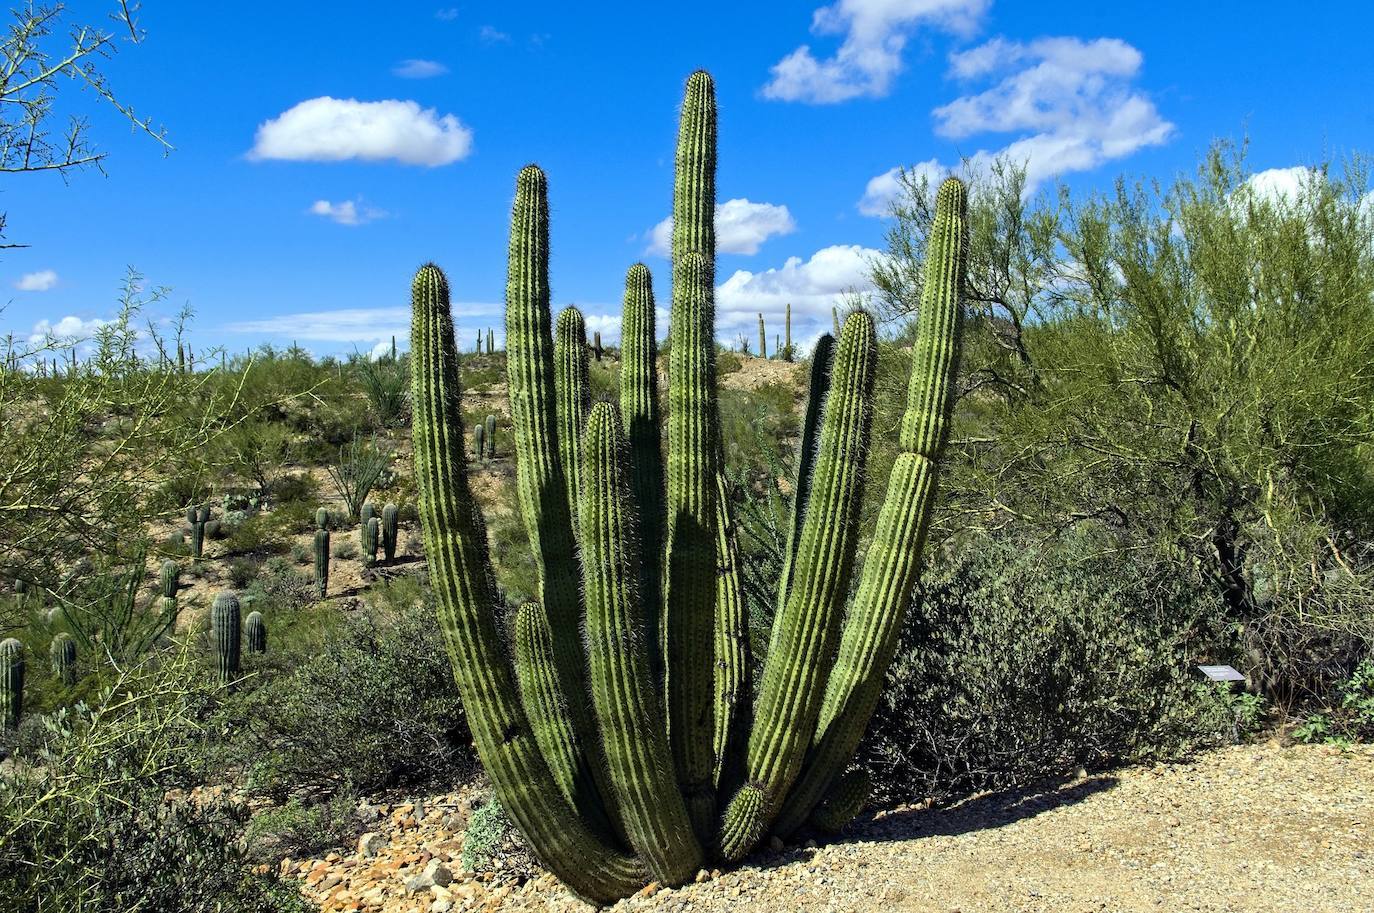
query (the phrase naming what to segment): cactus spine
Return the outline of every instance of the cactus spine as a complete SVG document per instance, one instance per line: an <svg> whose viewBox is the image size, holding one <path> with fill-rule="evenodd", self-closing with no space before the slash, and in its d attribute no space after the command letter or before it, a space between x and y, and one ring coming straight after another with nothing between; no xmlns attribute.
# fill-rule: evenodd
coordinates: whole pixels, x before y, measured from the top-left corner
<svg viewBox="0 0 1374 913"><path fill-rule="evenodd" d="M513 671L505 656L485 530L467 480L458 364L447 281L437 266L422 266L413 285L413 433L421 526L440 619L475 742L502 803L541 861L578 893L602 904L627 896L650 879L679 884L701 864L706 853L740 859L767 833L786 833L793 821L840 826L863 805L863 783L842 775L868 722L913 585L934 489L935 461L949 416L963 275L963 186L942 190L900 454L853 606L844 611L854 572L877 353L874 320L861 310L847 316L831 366L829 338L817 346L786 570L779 582L779 608L756 703L750 700L748 649L715 392L713 307L715 116L711 78L700 72L690 78L681 117L674 194L673 279L666 457L659 450L652 294L647 270L638 264L627 274L621 384L624 425L614 405L596 404L582 425L560 414L570 373L557 365L548 291L548 215L546 177L533 165L520 172L513 211L507 296L507 363L519 500L538 571L537 599L516 613ZM582 447L564 447L580 433Z"/></svg>
<svg viewBox="0 0 1374 913"><path fill-rule="evenodd" d="M387 503L383 509L381 519L381 538L384 557L387 562L394 562L397 548L398 526L398 506L393 503Z"/></svg>
<svg viewBox="0 0 1374 913"><path fill-rule="evenodd" d="M52 639L49 650L50 662L54 676L61 680L63 684L69 687L75 683L76 675L76 667L77 649L74 639L65 632L60 632Z"/></svg>
<svg viewBox="0 0 1374 913"><path fill-rule="evenodd" d="M0 728L7 730L17 730L22 711L25 665L23 644L13 637L0 642Z"/></svg>
<svg viewBox="0 0 1374 913"><path fill-rule="evenodd" d="M244 629L247 642L247 647L250 654L265 654L267 647L267 630L264 619L260 612L254 611L249 613L244 623Z"/></svg>
<svg viewBox="0 0 1374 913"><path fill-rule="evenodd" d="M214 598L211 611L211 629L217 660L219 681L223 684L230 684L240 671L241 630L240 604L236 595L230 592L222 592Z"/></svg>

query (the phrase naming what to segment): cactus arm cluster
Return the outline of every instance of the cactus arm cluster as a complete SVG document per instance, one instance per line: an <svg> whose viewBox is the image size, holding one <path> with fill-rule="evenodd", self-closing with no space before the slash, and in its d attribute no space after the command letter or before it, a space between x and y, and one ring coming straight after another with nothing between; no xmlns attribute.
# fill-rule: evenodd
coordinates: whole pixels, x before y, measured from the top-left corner
<svg viewBox="0 0 1374 913"><path fill-rule="evenodd" d="M77 650L76 644L73 638L65 632L59 632L52 640L49 650L50 661L53 673L65 685L70 687L75 681Z"/></svg>
<svg viewBox="0 0 1374 913"><path fill-rule="evenodd" d="M393 503L387 503L383 508L381 520L381 530L382 546L385 559L388 562L394 561L397 549L398 525L398 506Z"/></svg>
<svg viewBox="0 0 1374 913"><path fill-rule="evenodd" d="M244 622L245 635L247 642L248 651L253 654L265 654L267 647L267 630L264 619L260 612L254 611L249 613Z"/></svg>
<svg viewBox="0 0 1374 913"><path fill-rule="evenodd" d="M211 630L217 659L219 681L223 684L230 684L240 671L241 630L240 602L233 593L223 592L214 597L211 612Z"/></svg>
<svg viewBox="0 0 1374 913"><path fill-rule="evenodd" d="M643 263L636 263L626 274L622 324L620 385L620 401L630 453L632 495L639 512L639 532L641 543L641 595L654 610L645 613L646 643L654 645L652 658L656 676L660 675L661 656L657 646L660 642L658 607L661 590L661 564L664 523L664 478L658 402L656 318L651 272Z"/></svg>
<svg viewBox="0 0 1374 913"><path fill-rule="evenodd" d="M0 729L9 730L17 729L22 713L25 668L23 643L13 637L0 642Z"/></svg>
<svg viewBox="0 0 1374 913"><path fill-rule="evenodd" d="M927 266L907 403L899 439L901 452L894 464L872 544L866 557L858 591L844 628L806 769L776 827L786 835L797 829L853 755L877 705L886 671L896 650L902 622L909 609L936 489L939 456L947 436L961 336L962 298L968 248L967 191L962 183L952 178L941 185L927 257Z"/></svg>
<svg viewBox="0 0 1374 913"><path fill-rule="evenodd" d="M872 394L877 360L875 327L869 314L857 311L847 320L840 339L821 432L821 444L793 570L793 586L781 615L775 621L778 632L764 668L758 705L748 746L747 777L765 793L760 816L753 826L739 829L749 840L721 847L727 858L740 859L763 834L801 768L823 700L827 673L833 656L858 541L863 479L872 417Z"/></svg>
<svg viewBox="0 0 1374 913"><path fill-rule="evenodd" d="M324 599L327 595L330 572L330 561L331 535L328 529L321 527L314 533L314 578L317 594L320 599Z"/></svg>
<svg viewBox="0 0 1374 913"><path fill-rule="evenodd" d="M590 400L588 352L584 317L579 309L570 305L558 315L554 341L555 365L555 384L557 399L558 442L567 486L572 524L576 527L581 488L581 442Z"/></svg>
<svg viewBox="0 0 1374 913"><path fill-rule="evenodd" d="M586 635L588 643L591 691L603 741L604 752L629 842L656 878L673 885L687 881L701 865L703 854L674 781L665 731L651 722L661 719L642 620L646 610L638 592L638 542L629 503L630 489L625 441L615 406L599 402L592 411L585 434L584 495L580 509L583 576L587 607Z"/></svg>
<svg viewBox="0 0 1374 913"><path fill-rule="evenodd" d="M413 432L421 524L442 627L460 694L480 756L506 809L537 857L573 890L596 902L609 902L632 893L643 884L643 870L633 858L612 849L594 835L568 805L538 747L522 709L496 626L486 536L466 479L459 381L447 281L436 266L421 267L413 286L412 366ZM518 344L508 333L508 354L516 361Z"/></svg>

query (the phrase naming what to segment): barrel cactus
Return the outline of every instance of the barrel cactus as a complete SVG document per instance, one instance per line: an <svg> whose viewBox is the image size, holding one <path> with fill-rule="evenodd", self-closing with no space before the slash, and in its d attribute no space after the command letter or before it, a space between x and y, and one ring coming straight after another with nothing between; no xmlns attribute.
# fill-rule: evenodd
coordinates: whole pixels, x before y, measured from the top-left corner
<svg viewBox="0 0 1374 913"><path fill-rule="evenodd" d="M241 627L240 603L236 595L230 592L222 592L215 597L211 611L211 634L217 661L219 681L223 684L231 683L240 671Z"/></svg>
<svg viewBox="0 0 1374 913"><path fill-rule="evenodd" d="M267 630L264 619L261 613L257 611L251 611L244 621L244 631L249 654L265 654L267 647Z"/></svg>
<svg viewBox="0 0 1374 913"><path fill-rule="evenodd" d="M387 503L383 509L381 519L381 541L384 557L387 562L394 561L396 556L398 535L398 519L399 511L397 505L393 503Z"/></svg>
<svg viewBox="0 0 1374 913"><path fill-rule="evenodd" d="M24 651L22 643L13 637L0 642L0 728L7 730L17 729L22 712L25 668Z"/></svg>
<svg viewBox="0 0 1374 913"><path fill-rule="evenodd" d="M67 686L74 684L76 677L76 670L77 648L74 639L65 632L61 632L54 636L50 644L49 653L50 662L53 674Z"/></svg>
<svg viewBox="0 0 1374 913"><path fill-rule="evenodd" d="M815 357L834 360L815 372L807 411L816 448L800 463L796 512L769 650L755 700L715 391L714 289L715 105L712 78L702 71L689 78L680 124L674 193L666 459L660 451L653 299L647 268L632 267L626 284L620 409L606 402L591 406L580 423L566 413L585 407L574 366L561 363L550 307L547 181L535 165L519 172L512 218L506 303L506 348L518 495L538 574L537 598L517 612L512 665L506 654L485 531L469 487L456 345L447 277L432 263L419 269L412 287L413 438L421 524L441 625L477 748L502 804L541 861L576 892L601 904L631 895L649 881L682 884L710 858L740 860L770 834L785 837L810 821L833 829L859 809L867 793L845 773L872 714L914 588L952 402L967 242L965 187L952 178L939 189L900 448L862 570L855 570L877 359L876 324L863 310L849 314L836 341L823 336Z"/></svg>
<svg viewBox="0 0 1374 913"><path fill-rule="evenodd" d="M330 549L331 535L328 529L321 527L315 531L313 544L314 554L314 579L318 598L323 599L327 596L330 571Z"/></svg>

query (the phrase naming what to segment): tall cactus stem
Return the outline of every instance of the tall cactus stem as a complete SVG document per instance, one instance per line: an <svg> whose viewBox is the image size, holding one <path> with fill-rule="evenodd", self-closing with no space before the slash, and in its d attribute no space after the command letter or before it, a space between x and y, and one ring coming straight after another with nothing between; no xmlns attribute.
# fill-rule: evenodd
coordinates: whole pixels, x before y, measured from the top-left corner
<svg viewBox="0 0 1374 913"><path fill-rule="evenodd" d="M77 648L74 639L65 632L59 632L51 641L49 649L49 656L53 674L66 686L70 687L75 683L76 673Z"/></svg>
<svg viewBox="0 0 1374 913"><path fill-rule="evenodd" d="M331 534L328 529L321 527L314 533L314 580L318 598L323 599L327 597L330 572L330 562Z"/></svg>
<svg viewBox="0 0 1374 913"><path fill-rule="evenodd" d="M229 592L222 592L214 598L211 611L211 630L217 661L219 682L229 684L237 677L240 670L241 632L240 604L236 595Z"/></svg>
<svg viewBox="0 0 1374 913"><path fill-rule="evenodd" d="M584 426L590 405L590 387L587 343L584 317L579 309L569 305L558 316L554 340L555 366L555 384L557 395L558 438L564 470L572 519L575 526L581 490L581 444Z"/></svg>
<svg viewBox="0 0 1374 913"><path fill-rule="evenodd" d="M397 505L389 502L384 506L381 517L381 538L384 557L387 562L391 562L395 560L397 548L399 511Z"/></svg>

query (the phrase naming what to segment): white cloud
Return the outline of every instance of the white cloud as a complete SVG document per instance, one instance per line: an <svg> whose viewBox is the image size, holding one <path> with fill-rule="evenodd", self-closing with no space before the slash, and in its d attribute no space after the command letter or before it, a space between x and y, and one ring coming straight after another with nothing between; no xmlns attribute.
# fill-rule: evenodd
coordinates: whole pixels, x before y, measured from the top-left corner
<svg viewBox="0 0 1374 913"><path fill-rule="evenodd" d="M229 323L222 328L227 332L268 336L290 339L350 343L373 343L385 339L388 344L393 334L399 340L408 339L411 317L410 307L384 307L380 308L360 308L298 313ZM452 305L453 316L458 325L457 343L460 350L469 351L472 334L489 326L499 331L504 321L504 305L492 303L460 302Z"/></svg>
<svg viewBox="0 0 1374 913"><path fill-rule="evenodd" d="M58 320L55 324L45 318L35 324L28 340L31 345L42 345L48 338L67 341L77 340L89 338L110 321L97 318L85 319L69 315Z"/></svg>
<svg viewBox="0 0 1374 913"><path fill-rule="evenodd" d="M435 109L424 109L415 101L388 100L368 102L324 96L304 101L260 125L249 157L256 160L335 161L354 159L369 161L393 160L406 164L432 166L445 165L466 157L472 150L472 131L451 114L440 116Z"/></svg>
<svg viewBox="0 0 1374 913"><path fill-rule="evenodd" d="M15 288L21 291L42 292L50 290L58 284L58 274L52 269L23 274L14 284Z"/></svg>
<svg viewBox="0 0 1374 913"><path fill-rule="evenodd" d="M1131 84L1144 62L1139 50L1118 39L1083 40L1061 36L1021 44L999 38L950 56L950 75L960 80L999 79L992 87L958 97L934 110L937 134L957 140L988 133L1023 134L999 148L977 150L953 167L931 159L913 167L935 179L956 170L975 177L986 173L995 159L1004 158L1027 169L1027 193L1058 175L1092 169L1146 147L1164 144L1174 135L1175 125L1162 117L1149 97ZM898 191L898 168L871 178L857 207L864 215L883 216Z"/></svg>
<svg viewBox="0 0 1374 913"><path fill-rule="evenodd" d="M1318 174L1317 170L1306 166L1296 166L1287 168L1273 168L1250 175L1245 183L1255 198L1280 205L1292 205L1300 199L1304 191Z"/></svg>
<svg viewBox="0 0 1374 913"><path fill-rule="evenodd" d="M448 66L436 61L421 59L406 59L397 64L392 71L393 75L403 78L414 79L426 79L446 75L449 71Z"/></svg>
<svg viewBox="0 0 1374 913"><path fill-rule="evenodd" d="M755 203L743 198L729 200L716 206L715 221L717 252L750 255L756 254L764 242L774 236L789 234L796 230L796 224L786 206L767 203ZM667 256L670 251L673 221L670 215L653 227L648 234L650 241L648 253Z"/></svg>
<svg viewBox="0 0 1374 913"><path fill-rule="evenodd" d="M901 71L903 49L914 31L923 25L966 34L975 27L992 0L841 0L814 11L811 31L816 35L843 34L845 39L833 57L818 61L807 44L798 48L771 68L772 78L762 91L764 98L815 103L836 103L863 96L882 97L890 91L892 80Z"/></svg>
<svg viewBox="0 0 1374 913"><path fill-rule="evenodd" d="M389 215L383 210L369 206L359 201L348 200L337 203L322 199L314 202L309 209L309 213L330 219L336 223L348 226L358 226Z"/></svg>
<svg viewBox="0 0 1374 913"><path fill-rule="evenodd" d="M436 18L442 21L452 21L458 18L460 12L457 7L448 7L438 9L435 14Z"/></svg>
<svg viewBox="0 0 1374 913"><path fill-rule="evenodd" d="M510 42L511 36L507 33L501 31L490 25L483 25L479 31L479 39L487 44L506 43Z"/></svg>
<svg viewBox="0 0 1374 913"><path fill-rule="evenodd" d="M831 307L844 305L847 294L871 291L870 271L872 261L882 256L879 251L857 245L838 245L820 249L807 260L792 256L780 267L758 272L738 270L716 288L717 330L721 340L733 340L739 332L756 332L758 314L763 313L769 324L780 331L786 305L792 305L794 341L812 339L831 326Z"/></svg>
<svg viewBox="0 0 1374 913"><path fill-rule="evenodd" d="M621 314L593 314L583 312L589 341L595 332L601 333L603 345L614 345L618 344L621 332L622 318Z"/></svg>

